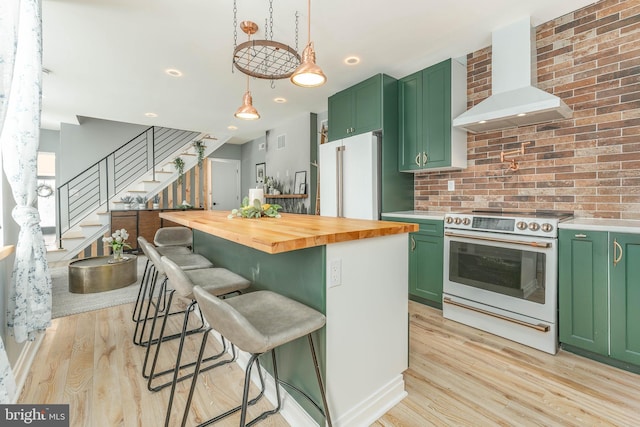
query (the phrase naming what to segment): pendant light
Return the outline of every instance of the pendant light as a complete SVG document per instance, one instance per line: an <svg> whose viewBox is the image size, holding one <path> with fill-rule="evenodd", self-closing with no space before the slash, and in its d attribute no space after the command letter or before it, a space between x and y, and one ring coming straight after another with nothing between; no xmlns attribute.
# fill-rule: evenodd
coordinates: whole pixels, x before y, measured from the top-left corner
<svg viewBox="0 0 640 427"><path fill-rule="evenodd" d="M260 115L252 104L252 98L251 93L249 87L249 77L247 74L247 89L243 96L243 102L234 115L237 118L244 120L256 120L260 118Z"/></svg>
<svg viewBox="0 0 640 427"><path fill-rule="evenodd" d="M290 79L295 85L305 87L316 87L325 83L327 79L320 67L315 63L316 57L313 45L310 35L310 4L311 0L308 0L308 42L302 54L302 62L299 67L295 70Z"/></svg>

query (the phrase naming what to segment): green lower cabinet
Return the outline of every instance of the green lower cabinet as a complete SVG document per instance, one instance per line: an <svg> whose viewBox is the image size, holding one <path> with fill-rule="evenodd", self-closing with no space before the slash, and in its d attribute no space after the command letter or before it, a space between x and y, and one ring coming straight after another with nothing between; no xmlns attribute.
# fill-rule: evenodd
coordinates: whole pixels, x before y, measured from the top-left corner
<svg viewBox="0 0 640 427"><path fill-rule="evenodd" d="M560 230L559 245L559 329L560 341L586 350L601 354L608 354L608 310L607 267L607 232Z"/></svg>
<svg viewBox="0 0 640 427"><path fill-rule="evenodd" d="M640 370L640 234L614 233L603 231L569 230L560 230L559 241L559 329L560 341L571 349L583 350L597 356L605 356L597 359L617 366L635 371Z"/></svg>
<svg viewBox="0 0 640 427"><path fill-rule="evenodd" d="M640 235L634 234L611 233L610 238L612 253L612 261L609 266L610 270L611 326L611 345L610 354L613 358L640 366Z"/></svg>
<svg viewBox="0 0 640 427"><path fill-rule="evenodd" d="M409 234L409 283L408 288L409 298L415 301L442 309L443 270L444 230L444 220L431 219L396 217L391 213L382 215L383 220L412 223L419 224L419 231Z"/></svg>
<svg viewBox="0 0 640 427"><path fill-rule="evenodd" d="M419 233L410 233L410 250L409 263L410 267L409 276L409 294L433 302L436 306L441 307L442 301L443 277L443 237L436 237Z"/></svg>

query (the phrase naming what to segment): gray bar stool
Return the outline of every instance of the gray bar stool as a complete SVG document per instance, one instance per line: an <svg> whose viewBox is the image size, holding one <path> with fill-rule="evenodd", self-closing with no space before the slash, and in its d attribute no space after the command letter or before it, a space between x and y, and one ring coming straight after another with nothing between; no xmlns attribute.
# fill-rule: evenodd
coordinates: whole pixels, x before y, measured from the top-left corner
<svg viewBox="0 0 640 427"><path fill-rule="evenodd" d="M174 227L164 227L157 230L154 237L154 243L156 247L173 246L183 246L191 248L193 244L193 236L191 228L180 226Z"/></svg>
<svg viewBox="0 0 640 427"><path fill-rule="evenodd" d="M171 384L171 388L167 411L168 418L171 410L177 382L190 378L193 374L189 374L179 377L179 370L195 365L196 361L181 366L181 360L185 337L189 334L187 330L189 314L197 304L193 291L195 285L212 296L228 296L239 293L250 286L250 282L244 278L224 268L213 268L185 271L169 258L165 256L160 259L169 282L173 288L169 293L167 305L171 305L174 296L190 301L185 314L175 365L172 371L174 375L172 381L152 388L152 381L155 375L162 375L168 371L154 374L166 323L166 315L163 321L159 336L148 382L148 390L157 391ZM227 360L208 366L198 371L206 371L235 360L235 349L233 349L233 356L231 360ZM217 359L225 354L227 350L225 341L221 352L204 360L200 358L197 360L206 362ZM209 332L204 327L195 332Z"/></svg>
<svg viewBox="0 0 640 427"><path fill-rule="evenodd" d="M142 317L145 296L143 294L141 303L138 308L139 312L138 317L140 319L136 324L133 339L134 344L145 346L150 342L143 340L145 330L148 321L154 318L149 316L151 306L155 306L165 316L181 313L183 312L169 313L166 309L165 299L166 279L161 261L161 255L156 247L155 247L140 236L138 240L144 252L151 262L154 273L151 277L148 287L148 298L144 317ZM213 267L213 264L206 258L201 255L190 252L186 254L178 253L168 256L183 269L190 270ZM153 299L156 293L156 287L159 277L162 277L157 299L154 304ZM166 338L171 339L179 337L179 334ZM158 308L162 305L162 309Z"/></svg>
<svg viewBox="0 0 640 427"><path fill-rule="evenodd" d="M142 310L141 305L144 299L151 277L154 273L153 265L147 254L144 251L143 245L141 241L147 242L143 237L137 237L138 247L144 254L147 258L143 275L140 282L140 286L132 314L132 321L137 323L141 321L141 314ZM162 247L156 248L161 255L173 256L179 254L184 255L192 253L190 248L187 246L164 246Z"/></svg>
<svg viewBox="0 0 640 427"><path fill-rule="evenodd" d="M241 410L240 427L251 425L258 421L278 412L281 407L281 398L279 390L280 381L278 377L275 348L306 335L308 340L324 409L324 415L328 425L332 426L324 387L314 347L311 333L323 327L326 321L325 316L310 307L271 291L258 291L223 300L219 299L200 287L194 287L193 292L206 321L209 325L213 325L220 334L240 349L251 354L250 359L246 368L242 404L199 425L208 425ZM271 352L278 404L275 409L264 412L245 425L247 406L252 403L248 399L251 371L253 364L257 362L259 356L267 351ZM200 367L200 363L209 333L204 333L201 346L181 425L185 426ZM169 426L170 416L169 412L165 421L165 426Z"/></svg>

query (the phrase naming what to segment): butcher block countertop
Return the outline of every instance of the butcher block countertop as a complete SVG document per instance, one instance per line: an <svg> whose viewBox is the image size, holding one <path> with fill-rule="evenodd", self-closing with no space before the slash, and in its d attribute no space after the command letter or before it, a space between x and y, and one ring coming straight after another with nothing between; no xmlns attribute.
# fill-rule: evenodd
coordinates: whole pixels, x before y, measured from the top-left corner
<svg viewBox="0 0 640 427"><path fill-rule="evenodd" d="M185 226L268 253L274 254L335 243L418 231L418 225L409 223L339 218L297 214L281 214L281 218L228 218L229 211L174 211L160 213L161 217Z"/></svg>

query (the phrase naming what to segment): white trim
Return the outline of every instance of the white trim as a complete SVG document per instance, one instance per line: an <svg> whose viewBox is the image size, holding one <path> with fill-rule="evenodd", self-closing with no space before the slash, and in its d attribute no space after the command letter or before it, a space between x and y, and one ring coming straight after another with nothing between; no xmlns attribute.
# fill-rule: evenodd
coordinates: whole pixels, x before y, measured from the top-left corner
<svg viewBox="0 0 640 427"><path fill-rule="evenodd" d="M16 392L13 398L13 403L17 403L25 383L38 350L43 342L45 333L43 332L38 334L34 341L26 341L22 348L22 349L13 369L16 386Z"/></svg>
<svg viewBox="0 0 640 427"><path fill-rule="evenodd" d="M362 401L357 405L332 423L336 426L367 426L371 425L397 404L405 398L408 394L405 390L405 382L401 373L391 381L371 394L367 399Z"/></svg>

